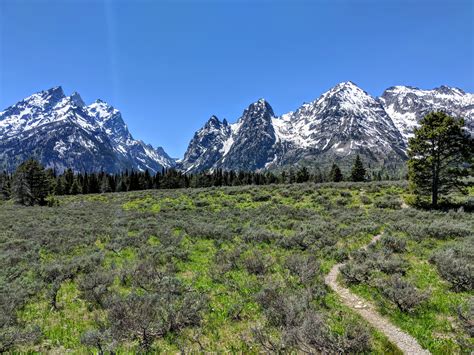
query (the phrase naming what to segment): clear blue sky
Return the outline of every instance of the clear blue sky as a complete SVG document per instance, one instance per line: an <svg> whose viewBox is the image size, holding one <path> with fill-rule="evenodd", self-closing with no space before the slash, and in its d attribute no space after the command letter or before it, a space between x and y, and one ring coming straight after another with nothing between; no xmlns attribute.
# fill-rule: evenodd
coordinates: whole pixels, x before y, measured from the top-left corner
<svg viewBox="0 0 474 355"><path fill-rule="evenodd" d="M198 0L180 1L146 1L0 0L0 110L35 92L61 84L68 94L77 90L87 103L101 97L122 111L125 120L134 136L154 145L162 145L172 156L181 157L192 135L213 113L234 123L247 105L261 97L267 98L277 115L295 109L304 101L311 101L340 81L351 80L376 97L386 88L400 83L429 89L445 83L474 93L474 0L419 1L415 0L331 1Z"/></svg>

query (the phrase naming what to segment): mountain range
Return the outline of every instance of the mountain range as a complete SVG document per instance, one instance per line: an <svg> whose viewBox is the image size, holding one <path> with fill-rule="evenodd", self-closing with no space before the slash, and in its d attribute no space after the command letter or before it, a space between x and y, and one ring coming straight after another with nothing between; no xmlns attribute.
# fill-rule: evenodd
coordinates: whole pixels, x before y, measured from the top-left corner
<svg viewBox="0 0 474 355"><path fill-rule="evenodd" d="M406 159L408 138L413 135L413 130L424 115L431 111L442 110L453 116L465 118L468 131L474 132L474 96L459 89L442 86L429 91L407 86L396 86L388 88L379 98L373 97L352 82L344 82L337 85L310 103L305 103L296 110L276 117L270 104L262 99L250 105L235 123L229 125L226 120L220 121L216 116L212 116L201 129L196 132L189 145L183 159L177 162L178 167L187 172L193 172L215 168L252 170L265 169L277 169L295 165L326 166L335 161L346 165L352 162L356 154L360 154L366 162L372 166L397 167Z"/></svg>
<svg viewBox="0 0 474 355"><path fill-rule="evenodd" d="M380 97L373 97L352 82L342 82L309 103L305 103L292 112L276 116L268 101L261 99L249 105L234 124L213 116L194 135L182 159L173 159L160 147L156 148L132 137L119 111L100 99L87 106L77 92L67 97L60 86L37 93L9 107L0 113L0 170L11 171L24 160L33 157L41 161L45 166L61 171L68 168L78 171L98 171L117 172L127 169L157 171L172 167L190 173L212 169L245 170L280 169L296 165L319 166L325 167L335 161L343 165L352 162L356 154L361 155L364 161L372 167L397 167L406 160L407 142L421 118L428 112L442 110L451 115L465 118L468 131L474 134L474 95L455 88L444 86L430 90L423 90L408 86L396 86L388 88Z"/></svg>

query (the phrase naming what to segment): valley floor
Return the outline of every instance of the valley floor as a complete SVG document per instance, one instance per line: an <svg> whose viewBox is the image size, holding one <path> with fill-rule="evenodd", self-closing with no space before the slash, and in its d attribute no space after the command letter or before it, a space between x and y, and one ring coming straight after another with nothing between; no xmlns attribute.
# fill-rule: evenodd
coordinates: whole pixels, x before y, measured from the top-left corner
<svg viewBox="0 0 474 355"><path fill-rule="evenodd" d="M0 203L0 351L83 352L90 351L238 351L254 353L263 351L349 353L402 353L382 332L372 326L325 284L325 278L336 263L342 263L337 284L373 305L373 309L416 340L423 349L435 354L468 353L473 350L473 299L474 221L472 214L463 211L437 212L402 208L406 185L401 182L372 183L305 184L148 191L60 197L58 207L20 207L7 202ZM367 248L362 248L381 232L383 237Z"/></svg>

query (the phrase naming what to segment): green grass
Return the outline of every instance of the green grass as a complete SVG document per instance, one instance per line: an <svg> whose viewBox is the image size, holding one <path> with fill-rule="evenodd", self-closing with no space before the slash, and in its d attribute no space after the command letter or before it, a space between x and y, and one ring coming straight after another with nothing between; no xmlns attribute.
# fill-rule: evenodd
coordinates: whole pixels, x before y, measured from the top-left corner
<svg viewBox="0 0 474 355"><path fill-rule="evenodd" d="M428 259L434 250L455 243L455 240L442 241L431 239L426 239L421 242L416 242L405 236L408 241L406 256L410 264L405 278L413 283L419 289L429 293L428 300L419 307L412 313L404 313L386 299L376 288L366 284L362 284L350 287L354 292L371 301L378 306L378 310L402 329L414 336L422 346L428 349L434 354L458 353L466 350L458 344L457 339L467 338L465 333L459 325L456 319L456 308L464 304L473 296L473 292L461 292L457 293L452 291L448 282L444 281L438 274L435 266L428 263ZM473 339L466 340L474 345Z"/></svg>
<svg viewBox="0 0 474 355"><path fill-rule="evenodd" d="M0 272L0 296L19 298L15 313L18 326L38 326L42 335L36 343L19 343L12 348L16 351L67 352L82 353L95 350L80 344L80 338L84 332L98 327L97 319L109 326L107 309L97 308L82 298L77 282L83 271L62 283L58 296L58 310L51 309L47 293L51 285L40 278L41 269L53 263L68 264L97 253L103 256L95 267L115 276L109 293L121 297L137 290L124 276L144 260L160 260L161 266L191 289L206 296L207 302L199 327L190 327L158 337L152 345L155 352L202 351L220 351L257 353L263 350L253 335L254 328L262 327L279 339L282 329L268 324L263 307L255 298L265 284L280 284L288 292L299 292L305 288L286 266L286 259L295 253L316 258L320 268L312 284L320 285L324 276L345 254L365 246L379 231L393 229L402 222L422 226L424 220L462 221L472 227L474 220L470 214L464 213L461 219L452 214L375 207L380 198L401 201L405 190L403 184L307 184L154 191L61 197L59 208L26 208L4 203L0 212L0 243L0 260L5 267ZM413 282L419 289L431 293L428 301L414 313L407 314L400 311L369 283L352 286L353 291L375 303L380 311L419 341L421 345L438 354L463 351L457 340L468 336L458 323L455 308L472 296L472 292L454 293L428 261L433 251L461 241L456 239L413 238L408 232L397 232L409 241L405 256L410 265L405 278ZM367 328L371 337L369 353L400 354L399 350L380 333L372 328L359 316L343 305L335 294L327 290L326 296L312 302L314 308L326 317L327 326L336 335L341 335L350 326ZM235 250L242 248L235 265L222 272L216 258L217 252ZM260 275L250 273L244 263L257 251L267 264L265 272ZM139 351L137 339L123 339L115 346L118 353ZM25 288L27 295L8 292Z"/></svg>

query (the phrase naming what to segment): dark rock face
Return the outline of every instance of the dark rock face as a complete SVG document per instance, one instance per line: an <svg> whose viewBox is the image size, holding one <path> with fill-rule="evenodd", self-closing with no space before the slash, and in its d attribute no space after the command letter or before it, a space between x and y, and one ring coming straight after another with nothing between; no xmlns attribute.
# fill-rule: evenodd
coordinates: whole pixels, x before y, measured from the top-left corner
<svg viewBox="0 0 474 355"><path fill-rule="evenodd" d="M212 116L200 130L196 132L190 143L182 161L178 163L178 167L183 170L189 172L193 172L199 170L208 170L212 168L221 157L224 148L224 144L231 135L231 130L226 120L222 122L215 116Z"/></svg>
<svg viewBox="0 0 474 355"><path fill-rule="evenodd" d="M125 124L119 111L104 102L99 100L87 107L78 93L66 96L60 86L35 94L0 112L0 168L11 172L23 161L31 157L38 159L43 165L61 171L68 168L78 171L99 171L116 172L127 169L158 171L165 167L173 166L174 162L162 149L156 149L139 141L134 140Z"/></svg>
<svg viewBox="0 0 474 355"><path fill-rule="evenodd" d="M271 121L274 116L272 108L265 100L261 99L255 103L251 104L244 112L242 116L238 121L235 131L231 138L232 140L231 144L227 151L223 152L223 156L217 163L218 167L229 170L255 170L265 168L273 159L275 152L274 146L275 142L275 131Z"/></svg>

